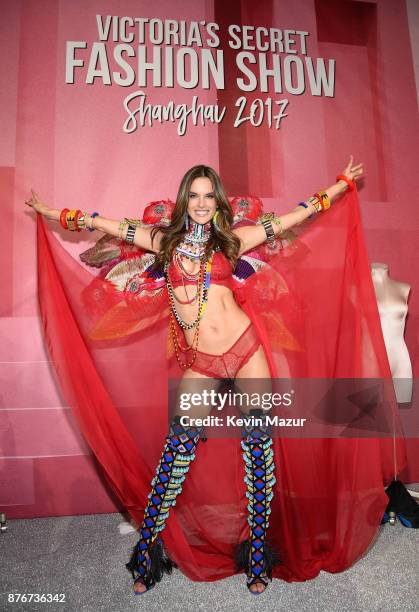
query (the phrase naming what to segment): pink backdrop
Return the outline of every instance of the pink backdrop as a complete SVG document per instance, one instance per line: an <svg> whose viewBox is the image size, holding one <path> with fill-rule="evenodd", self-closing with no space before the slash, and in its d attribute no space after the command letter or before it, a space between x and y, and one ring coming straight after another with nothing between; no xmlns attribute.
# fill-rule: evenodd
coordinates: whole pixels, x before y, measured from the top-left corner
<svg viewBox="0 0 419 612"><path fill-rule="evenodd" d="M418 329L419 280L417 192L418 129L415 71L419 62L412 40L419 27L419 9L413 1L299 0L233 1L203 0L144 2L137 0L10 0L2 5L0 110L2 121L0 148L1 239L0 368L0 507L11 517L39 516L112 511L119 505L106 486L60 394L39 325L37 301L34 216L22 204L32 185L46 202L59 208L76 204L110 217L137 216L149 201L165 197L175 198L180 177L192 164L207 163L219 171L230 194L252 193L262 197L266 209L284 212L317 189L330 185L351 154L365 163L367 179L360 195L370 261L388 262L391 276L412 285L406 339L416 377L419 371ZM234 116L234 102L238 96L288 98L290 102L279 130L245 125L233 129L231 121L190 127L185 136L178 136L174 124L154 125L126 135L121 128L126 116L121 100L137 87L104 86L100 81L85 86L77 76L75 85L65 84L65 41L98 41L95 14L214 21L224 28L232 23L309 31L308 56L336 59L335 97L324 97L239 91L235 82L234 53L222 39L227 84L224 90L142 87L153 104L190 103L195 94L203 104L226 105ZM75 255L87 247L89 236L71 236L50 225L67 249ZM410 473L403 475L406 482L417 476L417 458L410 452Z"/></svg>

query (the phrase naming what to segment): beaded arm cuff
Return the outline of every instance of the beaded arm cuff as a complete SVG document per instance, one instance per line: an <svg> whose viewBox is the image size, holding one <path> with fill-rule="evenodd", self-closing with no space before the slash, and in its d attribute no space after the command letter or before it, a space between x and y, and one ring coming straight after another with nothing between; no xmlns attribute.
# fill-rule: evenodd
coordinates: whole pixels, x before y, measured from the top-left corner
<svg viewBox="0 0 419 612"><path fill-rule="evenodd" d="M280 217L273 212L268 212L260 216L257 223L263 225L264 227L269 248L275 248L275 243L276 237L274 229L273 224L277 225L281 228L279 234L283 234L283 230Z"/></svg>
<svg viewBox="0 0 419 612"><path fill-rule="evenodd" d="M130 224L129 224L125 239L125 242L129 243L133 243L134 241L136 229L136 227Z"/></svg>
<svg viewBox="0 0 419 612"><path fill-rule="evenodd" d="M273 228L272 223L270 220L266 218L262 220L262 226L263 224L265 230L266 236L268 242L273 242L275 239L275 234Z"/></svg>

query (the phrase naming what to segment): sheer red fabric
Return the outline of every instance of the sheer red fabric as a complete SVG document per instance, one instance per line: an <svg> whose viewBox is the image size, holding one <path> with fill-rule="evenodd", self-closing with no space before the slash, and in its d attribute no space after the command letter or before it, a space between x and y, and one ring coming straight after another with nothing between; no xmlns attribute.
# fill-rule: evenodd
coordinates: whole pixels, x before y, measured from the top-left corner
<svg viewBox="0 0 419 612"><path fill-rule="evenodd" d="M91 275L63 249L38 216L38 253L39 299L46 340L66 398L76 414L81 429L109 481L134 519L140 524L151 481L167 431L168 376L179 375L168 339L168 304L165 289L152 282L140 299L117 290L109 281ZM326 213L299 227L297 237L274 252L265 251L269 264L235 287L235 298L251 319L267 354L272 375L284 377L391 378L362 233L357 192L347 194ZM280 551L282 561L273 574L288 581L311 579L321 571L342 572L364 553L376 533L388 499L383 488L405 466L404 441L398 436L391 438L304 439L274 438L276 478L269 531L274 546ZM238 438L232 439L210 439L199 447L184 486L162 534L167 550L179 567L190 579L212 581L234 574L233 549L248 533L243 461ZM397 406L394 398L382 408L395 423Z"/></svg>

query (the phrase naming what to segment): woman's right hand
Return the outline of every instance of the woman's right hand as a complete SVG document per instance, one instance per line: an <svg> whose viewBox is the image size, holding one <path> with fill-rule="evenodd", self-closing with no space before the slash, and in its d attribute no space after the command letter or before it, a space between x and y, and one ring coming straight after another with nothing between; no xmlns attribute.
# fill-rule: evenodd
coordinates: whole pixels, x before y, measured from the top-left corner
<svg viewBox="0 0 419 612"><path fill-rule="evenodd" d="M25 204L32 208L38 213L44 216L47 216L50 209L50 208L43 203L36 192L32 189L31 190L32 197L30 199L26 200L25 199Z"/></svg>

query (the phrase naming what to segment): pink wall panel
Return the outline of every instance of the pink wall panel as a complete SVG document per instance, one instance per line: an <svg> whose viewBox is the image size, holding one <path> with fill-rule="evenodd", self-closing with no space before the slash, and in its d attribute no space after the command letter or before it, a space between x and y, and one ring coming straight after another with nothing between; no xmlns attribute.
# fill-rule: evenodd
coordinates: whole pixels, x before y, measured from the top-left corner
<svg viewBox="0 0 419 612"><path fill-rule="evenodd" d="M0 317L7 317L12 313L13 299L13 287L14 283L13 270L13 252L14 234L10 229L13 224L13 201L14 179L14 167L0 167L0 205L2 212L3 223L0 226L0 242L2 246L2 264L0 268L0 283L1 289L0 312Z"/></svg>
<svg viewBox="0 0 419 612"><path fill-rule="evenodd" d="M8 461L0 459L0 476L5 485L1 490L0 504L9 517L19 518L113 512L121 508L107 484L99 473L97 465L92 457L72 456L66 457L38 458ZM21 481L25 480L25 488L20 485Z"/></svg>
<svg viewBox="0 0 419 612"><path fill-rule="evenodd" d="M81 434L75 423L71 411L60 408L54 409L35 408L22 410L2 409L2 418L5 434L2 445L3 452L5 457L31 456L35 457L58 456L69 456L81 454L89 454L89 450L84 442Z"/></svg>
<svg viewBox="0 0 419 612"><path fill-rule="evenodd" d="M17 98L20 43L20 19L23 3L19 0L2 4L2 18L0 22L0 35L3 49L7 49L7 53L0 54L0 107L2 111L2 117L7 117L7 121L2 121L2 129L0 143L0 166L10 167L15 165L16 121L18 102Z"/></svg>
<svg viewBox="0 0 419 612"><path fill-rule="evenodd" d="M19 238L13 253L13 275L21 280L13 286L14 307L13 316L32 316L37 313L36 294L34 290L36 276L35 239L33 221L30 214L22 214L22 202L31 186L35 186L48 197L51 193L51 181L54 171L54 135L51 126L50 119L55 107L55 83L51 76L55 74L56 51L56 28L59 3L52 0L44 0L41 4L33 0L27 0L22 4L20 50L18 80L18 100L16 138L16 178L14 231Z"/></svg>
<svg viewBox="0 0 419 612"><path fill-rule="evenodd" d="M0 506L3 508L13 506L21 506L25 513L28 507L34 505L36 496L34 477L34 458L13 458L9 460L0 458L0 480L1 484L0 495ZM6 429L5 434L10 435ZM5 435L1 438L5 439Z"/></svg>
<svg viewBox="0 0 419 612"><path fill-rule="evenodd" d="M290 95L286 92L276 97L280 99L286 98L290 101L286 111L289 116L283 122L279 132L271 131L271 153L273 158L272 173L275 188L273 192L281 197L279 211L287 210L314 190L318 189L319 181L323 184L329 177L326 166L322 104L321 98L308 95ZM310 32L307 42L307 55L314 58L321 56L318 43L316 17L313 1L305 0L301 4L274 2L273 27L282 28L286 22L288 28Z"/></svg>

